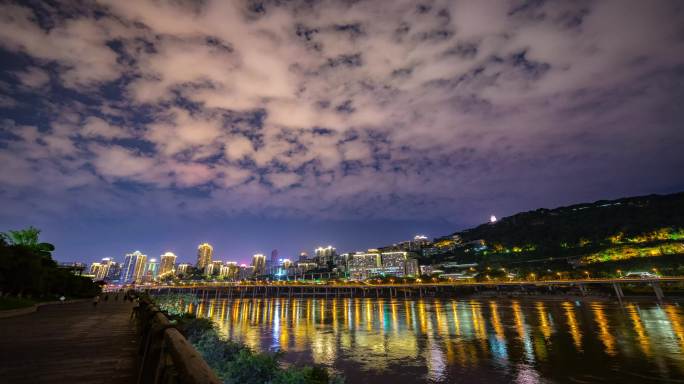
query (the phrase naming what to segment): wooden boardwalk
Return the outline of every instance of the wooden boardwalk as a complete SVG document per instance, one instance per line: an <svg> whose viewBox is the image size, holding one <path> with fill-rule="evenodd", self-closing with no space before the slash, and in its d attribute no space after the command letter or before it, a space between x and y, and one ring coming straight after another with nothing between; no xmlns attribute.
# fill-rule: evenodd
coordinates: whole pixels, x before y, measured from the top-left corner
<svg viewBox="0 0 684 384"><path fill-rule="evenodd" d="M100 383L113 384L134 383L137 348L134 329L129 319L132 307L131 303L111 300L101 301L95 309L90 302L41 306L36 313L10 318L0 319L0 382L4 384L25 383L37 384L42 383Z"/></svg>

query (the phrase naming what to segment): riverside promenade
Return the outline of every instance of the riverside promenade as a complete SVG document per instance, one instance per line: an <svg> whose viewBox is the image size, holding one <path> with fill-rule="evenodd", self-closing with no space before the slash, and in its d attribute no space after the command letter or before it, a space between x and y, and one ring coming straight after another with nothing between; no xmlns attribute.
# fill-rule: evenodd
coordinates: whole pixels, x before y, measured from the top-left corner
<svg viewBox="0 0 684 384"><path fill-rule="evenodd" d="M107 301L102 300L94 309L91 302L82 302L41 306L37 312L20 316L0 319L0 380L3 384L28 383L36 384L45 383L98 383L111 384L135 383L137 344L134 326L130 320L132 304L121 300L115 301L111 298Z"/></svg>

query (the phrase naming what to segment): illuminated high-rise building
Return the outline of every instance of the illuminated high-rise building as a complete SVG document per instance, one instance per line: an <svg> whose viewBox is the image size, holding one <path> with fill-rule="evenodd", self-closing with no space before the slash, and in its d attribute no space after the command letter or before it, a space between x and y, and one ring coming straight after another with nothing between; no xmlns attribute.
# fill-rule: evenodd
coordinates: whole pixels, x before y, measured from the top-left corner
<svg viewBox="0 0 684 384"><path fill-rule="evenodd" d="M95 274L94 280L104 281L108 279L110 269L114 263L111 259L112 258L103 258L99 264L101 265Z"/></svg>
<svg viewBox="0 0 684 384"><path fill-rule="evenodd" d="M121 272L121 264L112 260L109 262L109 266L106 275L104 276L104 280L107 281L116 281L120 280Z"/></svg>
<svg viewBox="0 0 684 384"><path fill-rule="evenodd" d="M147 262L145 269L144 276L143 276L145 281L154 281L157 279L159 272L159 262L154 257Z"/></svg>
<svg viewBox="0 0 684 384"><path fill-rule="evenodd" d="M97 280L97 275L98 277L99 272L102 268L102 264L99 262L92 262L89 269L89 275L92 275L94 280Z"/></svg>
<svg viewBox="0 0 684 384"><path fill-rule="evenodd" d="M335 257L335 266L339 272L347 272L348 268L348 264L353 254L351 253L344 253Z"/></svg>
<svg viewBox="0 0 684 384"><path fill-rule="evenodd" d="M173 274L175 269L175 265L177 257L174 253L170 252L165 252L167 253L162 254L160 258L160 262L159 275L161 277Z"/></svg>
<svg viewBox="0 0 684 384"><path fill-rule="evenodd" d="M237 262L229 262L231 261L227 262L222 266L221 267L220 272L220 276L224 278L225 279L231 280L235 280L238 278L239 268Z"/></svg>
<svg viewBox="0 0 684 384"><path fill-rule="evenodd" d="M220 275L221 269L223 265L222 261L215 260L208 264L204 271L206 276L219 275Z"/></svg>
<svg viewBox="0 0 684 384"><path fill-rule="evenodd" d="M327 268L332 267L336 254L336 249L330 245L326 247L319 247L314 250L314 256L317 263L319 267L323 268Z"/></svg>
<svg viewBox="0 0 684 384"><path fill-rule="evenodd" d="M139 251L135 251L135 252L125 255L124 262L122 266L121 277L121 281L125 283L141 282L145 271L147 256L143 254Z"/></svg>
<svg viewBox="0 0 684 384"><path fill-rule="evenodd" d="M176 270L176 274L186 274L188 271L190 267L190 264L184 263L180 263L182 264L179 264Z"/></svg>
<svg viewBox="0 0 684 384"><path fill-rule="evenodd" d="M380 253L376 252L362 253L364 252L358 252L350 256L348 263L349 275L351 279L360 280L364 280L370 277L378 274L381 267L381 258Z"/></svg>
<svg viewBox="0 0 684 384"><path fill-rule="evenodd" d="M262 254L255 254L252 260L252 264L254 275L263 275L266 271L265 272L266 263L266 259L264 255Z"/></svg>
<svg viewBox="0 0 684 384"><path fill-rule="evenodd" d="M380 252L375 249L366 253L357 253L350 256L348 263L348 268L349 274L352 279L361 280L376 276L394 276L398 277L409 276L419 276L419 267L416 259L410 257L411 253L403 251Z"/></svg>
<svg viewBox="0 0 684 384"><path fill-rule="evenodd" d="M198 246L197 262L196 267L201 270L204 270L212 261L213 251L213 247L207 243L203 243Z"/></svg>
<svg viewBox="0 0 684 384"><path fill-rule="evenodd" d="M405 272L406 276L414 277L418 277L421 275L418 260L414 258L411 258L406 261L406 270Z"/></svg>
<svg viewBox="0 0 684 384"><path fill-rule="evenodd" d="M244 264L243 264L239 266L238 278L241 280L249 279L255 275L254 269L255 270L254 266L248 266Z"/></svg>

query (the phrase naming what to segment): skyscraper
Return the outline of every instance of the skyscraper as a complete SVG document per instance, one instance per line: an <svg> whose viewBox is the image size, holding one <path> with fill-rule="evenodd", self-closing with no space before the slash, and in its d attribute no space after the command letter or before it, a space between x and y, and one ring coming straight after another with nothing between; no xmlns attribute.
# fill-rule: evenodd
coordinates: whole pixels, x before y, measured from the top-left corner
<svg viewBox="0 0 684 384"><path fill-rule="evenodd" d="M220 272L223 265L223 261L215 260L210 263L205 270L205 275L209 276L216 275L220 275Z"/></svg>
<svg viewBox="0 0 684 384"><path fill-rule="evenodd" d="M381 257L379 252L369 252L367 253L359 252L352 255L348 262L349 275L352 279L359 280L364 280L372 276L376 275L381 268Z"/></svg>
<svg viewBox="0 0 684 384"><path fill-rule="evenodd" d="M315 259L317 263L320 268L328 268L332 267L334 259L336 255L336 249L330 245L326 247L319 247L315 249L314 253Z"/></svg>
<svg viewBox="0 0 684 384"><path fill-rule="evenodd" d="M95 280L99 280L103 281L107 280L109 273L109 271L112 266L112 264L116 264L110 259L112 258L103 258L101 262L100 261L101 266L97 272L95 276Z"/></svg>
<svg viewBox="0 0 684 384"><path fill-rule="evenodd" d="M266 273L269 274L273 274L277 272L279 266L279 262L278 257L279 253L277 249L273 249L271 253L270 258L266 260Z"/></svg>
<svg viewBox="0 0 684 384"><path fill-rule="evenodd" d="M147 258L147 256L143 254L139 251L135 251L135 252L125 255L124 262L122 267L121 276L121 281L125 283L140 282L142 279L145 269Z"/></svg>
<svg viewBox="0 0 684 384"><path fill-rule="evenodd" d="M176 274L185 274L187 273L189 268L190 268L190 264L184 263L182 263L178 265L176 272Z"/></svg>
<svg viewBox="0 0 684 384"><path fill-rule="evenodd" d="M173 252L167 252L160 256L161 264L160 262L159 276L161 277L172 274L175 269L175 265L177 257Z"/></svg>
<svg viewBox="0 0 684 384"><path fill-rule="evenodd" d="M197 269L203 270L212 262L213 248L209 243L203 243L198 246L197 264L196 265Z"/></svg>
<svg viewBox="0 0 684 384"><path fill-rule="evenodd" d="M263 275L265 272L265 265L266 260L264 255L262 254L255 254L253 257L252 262L252 266L254 269L254 275Z"/></svg>
<svg viewBox="0 0 684 384"><path fill-rule="evenodd" d="M227 261L221 268L220 276L226 279L232 280L236 280L238 278L239 268L237 262L235 262Z"/></svg>
<svg viewBox="0 0 684 384"><path fill-rule="evenodd" d="M121 276L121 264L116 262L112 260L109 267L106 277L105 276L106 281L116 281L120 280Z"/></svg>
<svg viewBox="0 0 684 384"><path fill-rule="evenodd" d="M92 262L89 269L89 274L92 275L94 280L97 280L97 277L99 272L102 268L102 264L99 262Z"/></svg>
<svg viewBox="0 0 684 384"><path fill-rule="evenodd" d="M154 281L157 279L159 270L159 263L156 258L155 260L154 258L149 260L149 261L146 265L144 276L144 280L147 281Z"/></svg>

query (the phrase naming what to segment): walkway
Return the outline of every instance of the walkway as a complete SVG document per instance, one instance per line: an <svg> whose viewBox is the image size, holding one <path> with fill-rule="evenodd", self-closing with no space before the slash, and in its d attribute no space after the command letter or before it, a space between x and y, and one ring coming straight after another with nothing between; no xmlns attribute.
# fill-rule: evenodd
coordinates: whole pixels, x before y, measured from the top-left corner
<svg viewBox="0 0 684 384"><path fill-rule="evenodd" d="M26 383L76 383L119 384L135 382L135 359L137 351L134 329L129 319L133 304L110 300L101 302L95 309L90 302L41 306L36 313L10 318L0 319L0 382L5 384Z"/></svg>

